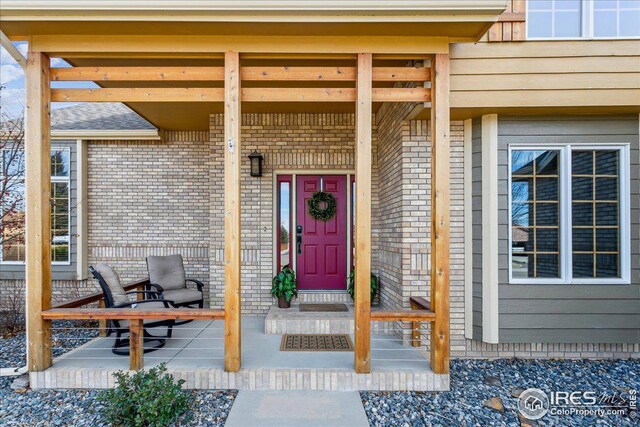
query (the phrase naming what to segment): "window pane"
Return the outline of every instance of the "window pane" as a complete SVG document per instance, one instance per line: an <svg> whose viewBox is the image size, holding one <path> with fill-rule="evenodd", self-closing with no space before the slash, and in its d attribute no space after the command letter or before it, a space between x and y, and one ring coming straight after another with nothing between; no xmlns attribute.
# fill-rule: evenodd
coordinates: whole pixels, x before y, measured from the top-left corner
<svg viewBox="0 0 640 427"><path fill-rule="evenodd" d="M579 12L567 12L563 11L555 13L554 32L554 37L579 37L581 34L580 22L581 23Z"/></svg>
<svg viewBox="0 0 640 427"><path fill-rule="evenodd" d="M546 278L555 278L559 277L559 255L555 254L542 254L537 256L536 263L536 267L537 277Z"/></svg>
<svg viewBox="0 0 640 427"><path fill-rule="evenodd" d="M53 262L65 262L69 261L69 246L70 242L69 223L69 183L54 182L51 185L52 210L51 215L51 254Z"/></svg>
<svg viewBox="0 0 640 427"><path fill-rule="evenodd" d="M619 226L618 216L619 210L617 203L595 203L596 212L596 216L595 220L597 226Z"/></svg>
<svg viewBox="0 0 640 427"><path fill-rule="evenodd" d="M552 8L552 0L535 0L537 1L532 1L528 2L527 7L531 10L551 10Z"/></svg>
<svg viewBox="0 0 640 427"><path fill-rule="evenodd" d="M617 36L617 11L597 11L597 9L594 13L594 35L597 37L613 37Z"/></svg>
<svg viewBox="0 0 640 427"><path fill-rule="evenodd" d="M290 264L290 240L291 236L290 233L291 229L290 224L290 206L291 202L290 193L290 182L280 182L279 194L280 206L280 216L279 220L280 226L279 244L280 258L280 268Z"/></svg>
<svg viewBox="0 0 640 427"><path fill-rule="evenodd" d="M517 278L548 278L559 277L560 246L559 241L559 150L512 150L512 203L511 207L512 229L512 277Z"/></svg>
<svg viewBox="0 0 640 427"><path fill-rule="evenodd" d="M16 179L14 180L7 180L5 194L2 199L2 204L0 208L1 221L0 226L0 240L2 243L2 260L9 262L25 262L25 224L24 181Z"/></svg>
<svg viewBox="0 0 640 427"><path fill-rule="evenodd" d="M572 180L572 188L573 200L593 200L593 179L589 177L575 177L575 174Z"/></svg>
<svg viewBox="0 0 640 427"><path fill-rule="evenodd" d="M539 200L543 200L547 201L552 200L558 200L558 180L556 176L552 178L536 178L536 198Z"/></svg>
<svg viewBox="0 0 640 427"><path fill-rule="evenodd" d="M574 254L572 263L573 273L573 278L590 278L594 276L594 258L592 254Z"/></svg>
<svg viewBox="0 0 640 427"><path fill-rule="evenodd" d="M558 211L559 203L538 203L536 206L536 225L553 226L559 226L559 215Z"/></svg>
<svg viewBox="0 0 640 427"><path fill-rule="evenodd" d="M534 273L533 269L535 264L534 259L534 255L526 254L520 252L516 252L515 249L512 255L512 274L513 278L520 279L524 279L534 277Z"/></svg>
<svg viewBox="0 0 640 427"><path fill-rule="evenodd" d="M573 221L574 226L593 226L593 202L574 202L573 205L572 215Z"/></svg>
<svg viewBox="0 0 640 427"><path fill-rule="evenodd" d="M552 37L553 33L552 20L552 12L538 12L530 11L527 18L528 33L529 37L538 38L545 38Z"/></svg>
<svg viewBox="0 0 640 427"><path fill-rule="evenodd" d="M604 150L596 152L596 173L600 175L617 175L618 171L617 156L617 151L607 151Z"/></svg>
<svg viewBox="0 0 640 427"><path fill-rule="evenodd" d="M51 177L69 177L69 149L53 149L51 152Z"/></svg>
<svg viewBox="0 0 640 427"><path fill-rule="evenodd" d="M576 252L593 252L593 228L578 228L574 227L572 235L573 251Z"/></svg>
<svg viewBox="0 0 640 427"><path fill-rule="evenodd" d="M592 152L588 151L572 151L572 173L575 175L584 175L582 174L591 175L593 172L593 159Z"/></svg>
<svg viewBox="0 0 640 427"><path fill-rule="evenodd" d="M596 228L596 251L601 252L618 252L618 228Z"/></svg>
<svg viewBox="0 0 640 427"><path fill-rule="evenodd" d="M614 278L619 277L619 259L617 254L598 254L596 257L596 277L601 278Z"/></svg>
<svg viewBox="0 0 640 427"><path fill-rule="evenodd" d="M544 252L559 252L558 228L537 228L536 233L537 251Z"/></svg>
<svg viewBox="0 0 640 427"><path fill-rule="evenodd" d="M572 154L572 190L573 204L572 215L573 275L577 278L619 277L620 230L619 225L619 152L612 150L574 150Z"/></svg>
<svg viewBox="0 0 640 427"><path fill-rule="evenodd" d="M619 18L620 20L619 36L626 37L636 37L640 36L640 10L627 10L625 11L621 11Z"/></svg>

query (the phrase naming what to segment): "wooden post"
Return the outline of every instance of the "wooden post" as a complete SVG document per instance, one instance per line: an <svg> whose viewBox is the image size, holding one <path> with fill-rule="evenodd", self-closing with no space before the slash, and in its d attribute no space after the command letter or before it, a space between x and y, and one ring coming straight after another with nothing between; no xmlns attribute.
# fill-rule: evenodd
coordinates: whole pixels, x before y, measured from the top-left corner
<svg viewBox="0 0 640 427"><path fill-rule="evenodd" d="M362 53L358 55L357 78L356 119L356 171L355 175L356 189L355 246L355 298L354 302L355 328L355 372L360 373L370 373L370 310L371 240L371 205L372 131L372 53Z"/></svg>
<svg viewBox="0 0 640 427"><path fill-rule="evenodd" d="M435 320L431 326L431 344L430 349L431 369L438 374L449 374L449 267L450 219L449 201L450 195L450 158L449 135L450 130L449 58L448 54L435 54L432 62L431 131L431 271L430 279L431 291L431 308L435 313Z"/></svg>
<svg viewBox="0 0 640 427"><path fill-rule="evenodd" d="M143 324L143 319L135 319L129 321L130 333L129 340L130 338L130 370L139 370L143 368L144 364L144 347Z"/></svg>
<svg viewBox="0 0 640 427"><path fill-rule="evenodd" d="M51 307L51 258L50 233L50 61L48 56L42 53L29 51L26 69L26 85L27 101L25 143L26 155L26 307L28 370L33 371L41 371L51 366L51 321L42 320L42 312Z"/></svg>
<svg viewBox="0 0 640 427"><path fill-rule="evenodd" d="M412 338L411 345L414 347L420 347L421 343L421 338L420 329L421 323L416 321L412 322L411 323L411 332ZM410 305L412 310L415 310L420 309L411 299L410 301Z"/></svg>
<svg viewBox="0 0 640 427"><path fill-rule="evenodd" d="M108 324L108 320L104 319L101 319L98 321L99 325L99 336L102 337L106 337L107 335ZM98 308L102 309L106 308L106 304L104 299L101 299L98 304Z"/></svg>
<svg viewBox="0 0 640 427"><path fill-rule="evenodd" d="M240 67L239 54L235 52L226 52L225 56L224 113L224 186L225 194L224 198L225 256L225 371L230 372L236 372L240 369L241 361L241 233L240 179L241 167L240 163L241 155Z"/></svg>

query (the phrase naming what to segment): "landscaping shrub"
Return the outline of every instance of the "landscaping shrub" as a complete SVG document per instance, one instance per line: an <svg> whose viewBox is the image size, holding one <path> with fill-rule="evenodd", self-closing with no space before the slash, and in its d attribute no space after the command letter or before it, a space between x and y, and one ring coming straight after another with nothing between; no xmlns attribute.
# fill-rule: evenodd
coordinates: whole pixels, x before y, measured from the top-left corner
<svg viewBox="0 0 640 427"><path fill-rule="evenodd" d="M105 406L105 418L115 426L150 427L162 427L167 426L176 421L190 409L192 397L181 388L184 380L175 381L174 377L166 372L166 364L162 363L157 367L147 370L141 370L132 375L126 372L120 371L115 373L116 387L105 392L101 397L102 402Z"/></svg>

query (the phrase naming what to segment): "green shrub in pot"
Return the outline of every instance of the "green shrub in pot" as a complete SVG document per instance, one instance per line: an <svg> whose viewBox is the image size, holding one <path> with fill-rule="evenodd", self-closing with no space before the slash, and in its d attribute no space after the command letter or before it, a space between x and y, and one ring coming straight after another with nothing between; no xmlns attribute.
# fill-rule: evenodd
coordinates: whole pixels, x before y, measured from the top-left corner
<svg viewBox="0 0 640 427"><path fill-rule="evenodd" d="M289 308L291 300L295 295L297 298L297 285L295 273L287 264L273 279L272 284L271 295L278 298L278 306L281 308Z"/></svg>
<svg viewBox="0 0 640 427"><path fill-rule="evenodd" d="M377 295L379 287L379 282L377 276L371 273L370 284L370 294L371 302L373 302L376 295ZM355 289L355 270L351 270L351 271L348 277L348 285L347 289L352 299L354 299Z"/></svg>

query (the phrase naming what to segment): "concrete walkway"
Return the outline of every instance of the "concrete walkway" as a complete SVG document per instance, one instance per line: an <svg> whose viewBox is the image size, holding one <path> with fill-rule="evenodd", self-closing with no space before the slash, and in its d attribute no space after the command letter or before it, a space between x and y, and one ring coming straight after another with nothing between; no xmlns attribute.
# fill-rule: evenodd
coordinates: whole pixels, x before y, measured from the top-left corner
<svg viewBox="0 0 640 427"><path fill-rule="evenodd" d="M240 389L224 427L315 427L330 426L369 427L368 421L358 392L291 391L257 391L241 390Z"/></svg>

